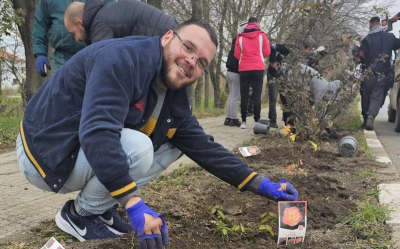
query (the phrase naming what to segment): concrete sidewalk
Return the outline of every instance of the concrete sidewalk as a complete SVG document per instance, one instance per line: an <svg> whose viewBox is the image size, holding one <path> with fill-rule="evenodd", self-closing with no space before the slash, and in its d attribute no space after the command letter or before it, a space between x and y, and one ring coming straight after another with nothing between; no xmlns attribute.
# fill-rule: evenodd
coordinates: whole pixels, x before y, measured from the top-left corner
<svg viewBox="0 0 400 249"><path fill-rule="evenodd" d="M47 192L40 190L28 183L20 171L17 164L16 151L11 152L0 155L0 187L1 191L0 198L0 239L13 234L21 230L34 227L44 220L49 219L53 219L57 213L68 199L75 199L77 192L64 195ZM236 148L245 141L251 140L254 136L252 128L254 124L253 117L248 117L247 122L247 129L239 129L239 127L228 127L223 125L225 116L201 119L199 121L206 133L214 136L215 141L220 143L229 150ZM170 166L168 172L170 172L181 164L184 165L193 161L184 156ZM278 106L277 110L278 114L278 125L283 126L281 115L282 113ZM265 107L261 114L262 119L266 119L268 111Z"/></svg>

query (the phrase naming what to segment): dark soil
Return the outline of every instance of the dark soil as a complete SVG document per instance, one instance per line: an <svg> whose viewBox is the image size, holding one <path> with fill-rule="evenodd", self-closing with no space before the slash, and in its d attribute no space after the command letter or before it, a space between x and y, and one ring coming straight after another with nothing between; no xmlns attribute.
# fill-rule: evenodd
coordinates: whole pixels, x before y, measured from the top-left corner
<svg viewBox="0 0 400 249"><path fill-rule="evenodd" d="M278 223L273 219L268 223L272 228L274 235L266 231L259 231L260 215L267 212L277 213L277 203L247 192L242 193L196 166L183 168L168 177L162 177L141 190L143 199L167 220L170 238L170 248L190 249L227 248L276 248ZM275 133L253 140L250 145L257 145L262 153L256 156L244 159L257 173L270 177L274 181L278 181L285 176L299 191L301 200L308 200L308 209L307 232L304 244L299 244L285 247L292 248L355 248L355 236L341 222L340 217L348 216L349 210L355 210L356 203L362 200L366 192L374 189L381 181L391 179L392 176L381 172L388 166L369 160L359 150L353 158L343 158L338 155L337 140L327 140L322 142L322 148L316 152L308 144L301 155L304 165L301 166L306 175L298 171L295 175L288 175L285 171L285 167L295 162L295 158L291 154L291 149L287 138L279 138ZM100 241L92 241L81 243L62 232L54 225L54 221L46 221L36 228L3 240L0 244L0 248L40 248L51 236L55 236L64 243L66 248L139 248L132 234L125 235L119 239ZM216 205L231 220L225 222L229 226L242 224L245 229L245 233L228 231L226 236L220 231L214 232L218 217L209 210ZM297 151L305 144L297 142L293 151ZM361 172L375 172L365 177L360 176ZM239 152L235 152L239 156Z"/></svg>

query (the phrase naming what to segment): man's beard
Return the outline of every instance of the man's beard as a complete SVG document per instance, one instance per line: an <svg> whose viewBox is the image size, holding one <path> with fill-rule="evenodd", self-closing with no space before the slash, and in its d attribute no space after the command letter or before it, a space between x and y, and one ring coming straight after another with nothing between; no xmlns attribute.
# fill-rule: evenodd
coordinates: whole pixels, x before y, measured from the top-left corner
<svg viewBox="0 0 400 249"><path fill-rule="evenodd" d="M174 90L178 90L178 89L192 85L195 81L195 80L190 81L186 81L179 85L175 82L174 84L174 80L178 80L180 78L173 79L171 73L171 69L174 63L169 52L167 52L169 45L169 43L164 49L163 63L161 69L160 76L161 74L161 79L166 87L169 89Z"/></svg>

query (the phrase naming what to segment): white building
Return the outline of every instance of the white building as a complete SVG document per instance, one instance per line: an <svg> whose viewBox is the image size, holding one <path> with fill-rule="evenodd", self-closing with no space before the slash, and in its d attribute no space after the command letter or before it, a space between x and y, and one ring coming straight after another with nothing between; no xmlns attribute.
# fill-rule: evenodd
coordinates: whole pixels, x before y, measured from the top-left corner
<svg viewBox="0 0 400 249"><path fill-rule="evenodd" d="M3 50L0 50L0 80L2 89L11 89L15 91L18 89L18 79L21 83L26 77L25 60L19 57L7 52ZM15 70L13 73L13 69Z"/></svg>

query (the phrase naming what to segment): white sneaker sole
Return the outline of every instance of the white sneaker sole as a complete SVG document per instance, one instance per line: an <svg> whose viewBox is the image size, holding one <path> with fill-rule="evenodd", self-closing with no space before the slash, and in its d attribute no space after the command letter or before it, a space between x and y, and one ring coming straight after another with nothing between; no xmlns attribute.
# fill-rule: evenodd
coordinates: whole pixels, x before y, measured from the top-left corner
<svg viewBox="0 0 400 249"><path fill-rule="evenodd" d="M87 241L85 239L78 234L68 222L63 219L61 215L61 211L58 211L58 212L55 219L57 227L58 227L63 231L73 236L79 240L81 242Z"/></svg>

